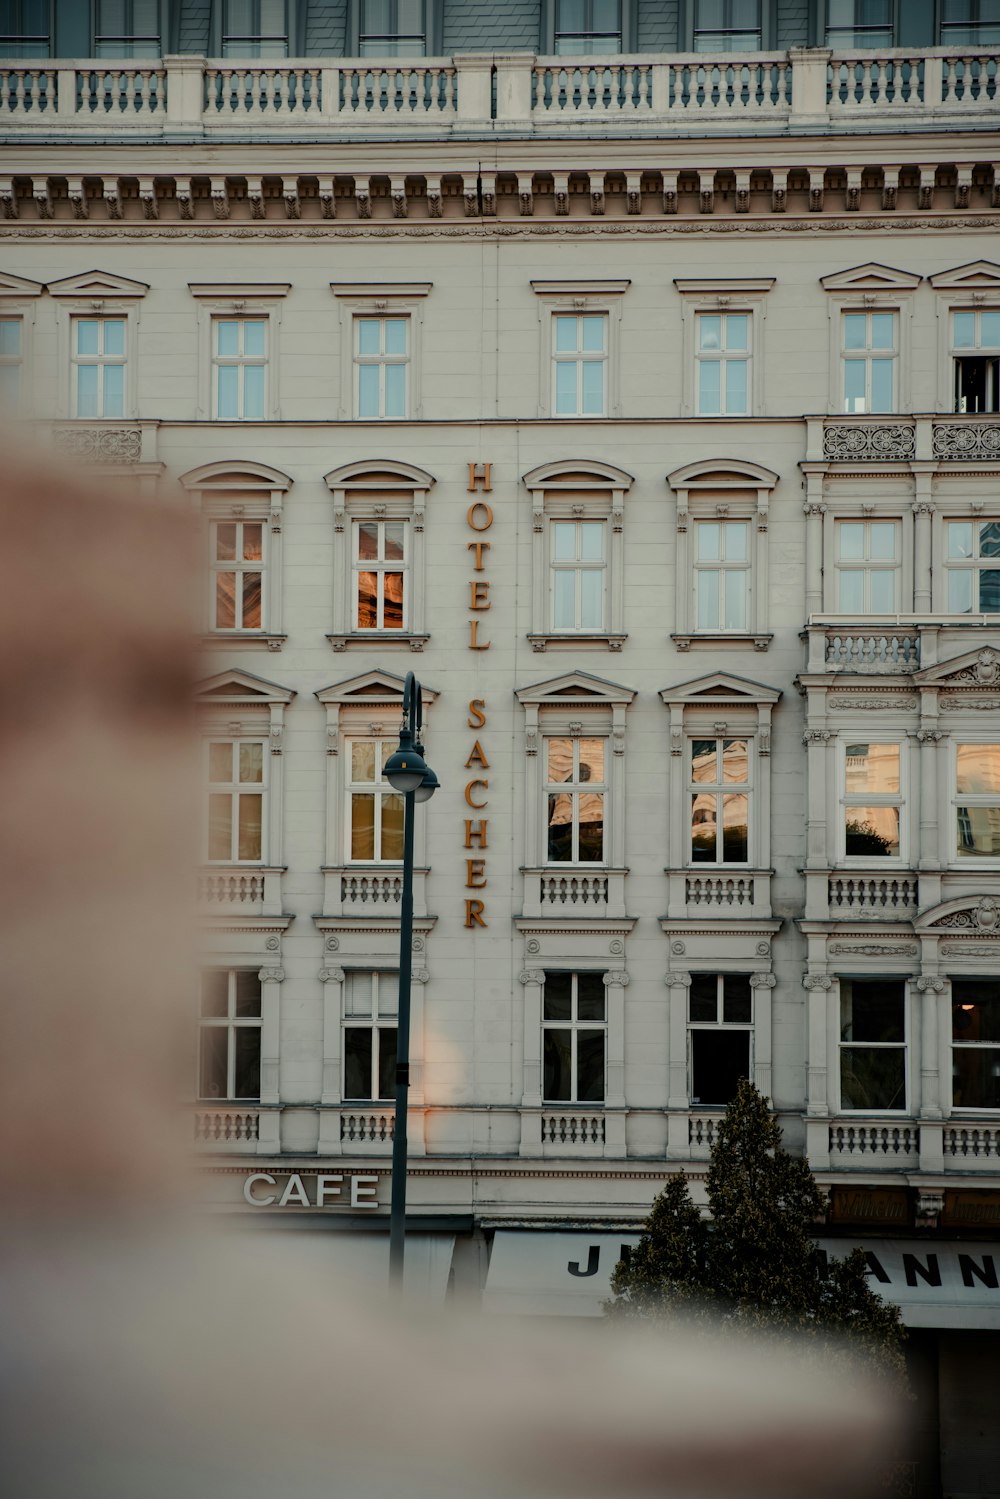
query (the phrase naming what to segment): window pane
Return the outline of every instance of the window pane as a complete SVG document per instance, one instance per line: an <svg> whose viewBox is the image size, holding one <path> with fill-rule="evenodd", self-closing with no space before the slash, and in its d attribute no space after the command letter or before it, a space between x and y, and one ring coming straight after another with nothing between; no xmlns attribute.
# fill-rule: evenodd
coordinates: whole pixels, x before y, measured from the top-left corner
<svg viewBox="0 0 1000 1499"><path fill-rule="evenodd" d="M870 574L870 613L894 613L896 609L895 598L895 571L873 570Z"/></svg>
<svg viewBox="0 0 1000 1499"><path fill-rule="evenodd" d="M957 789L960 793L987 794L1000 792L1000 744L958 744L957 749Z"/></svg>
<svg viewBox="0 0 1000 1499"><path fill-rule="evenodd" d="M716 767L716 740L706 741L692 740L692 778L694 782L704 784L712 784L716 783L717 772Z"/></svg>
<svg viewBox="0 0 1000 1499"><path fill-rule="evenodd" d="M375 859L374 796L362 793L352 793L351 798L351 860L371 860Z"/></svg>
<svg viewBox="0 0 1000 1499"><path fill-rule="evenodd" d="M752 1000L749 975L724 975L723 982L723 1021L727 1023L750 1023L752 1010Z"/></svg>
<svg viewBox="0 0 1000 1499"><path fill-rule="evenodd" d="M841 570L838 575L838 612L859 614L864 613L864 573L860 570Z"/></svg>
<svg viewBox="0 0 1000 1499"><path fill-rule="evenodd" d="M216 372L217 388L217 417L221 419L238 419L238 389L239 371L236 365L218 367Z"/></svg>
<svg viewBox="0 0 1000 1499"><path fill-rule="evenodd" d="M953 1035L956 1040L967 1042L1000 1042L1000 982L993 979L972 979L954 978L952 982Z"/></svg>
<svg viewBox="0 0 1000 1499"><path fill-rule="evenodd" d="M373 741L356 741L351 742L351 780L355 783L372 783L375 779L375 746Z"/></svg>
<svg viewBox="0 0 1000 1499"><path fill-rule="evenodd" d="M604 522L581 522L580 527L580 555L583 560L603 560Z"/></svg>
<svg viewBox="0 0 1000 1499"><path fill-rule="evenodd" d="M406 364L389 364L384 367L385 387L385 416L389 418L401 418L405 416L406 396Z"/></svg>
<svg viewBox="0 0 1000 1499"><path fill-rule="evenodd" d="M255 358L264 357L266 349L266 323L261 319L248 320L243 324L244 338L244 353L246 357Z"/></svg>
<svg viewBox="0 0 1000 1499"><path fill-rule="evenodd" d="M572 740L557 738L548 738L547 743L548 762L547 767L548 782L553 783L565 782L572 779L573 754Z"/></svg>
<svg viewBox="0 0 1000 1499"><path fill-rule="evenodd" d="M725 552L725 556L728 561L746 561L748 557L748 538L749 528L747 522L726 522L722 528L722 539Z"/></svg>
<svg viewBox="0 0 1000 1499"><path fill-rule="evenodd" d="M973 572L965 570L961 571L953 570L948 573L948 611L952 613L968 613L972 611L973 581Z"/></svg>
<svg viewBox="0 0 1000 1499"><path fill-rule="evenodd" d="M381 800L381 846L380 857L384 860L402 860L403 854L404 799L400 793L386 793Z"/></svg>
<svg viewBox="0 0 1000 1499"><path fill-rule="evenodd" d="M358 366L358 413L360 417L375 417L379 416L379 366L375 364Z"/></svg>
<svg viewBox="0 0 1000 1499"><path fill-rule="evenodd" d="M262 856L262 799L260 795L244 794L239 797L239 849L238 856L240 860L259 860Z"/></svg>
<svg viewBox="0 0 1000 1499"><path fill-rule="evenodd" d="M376 574L371 572L360 572L358 576L358 606L357 623L359 629L377 629L377 581Z"/></svg>
<svg viewBox="0 0 1000 1499"><path fill-rule="evenodd" d="M605 1090L605 1034L603 1030L598 1031L580 1030L577 1039L577 1099L582 1102L603 1102Z"/></svg>
<svg viewBox="0 0 1000 1499"><path fill-rule="evenodd" d="M237 357L239 353L239 323L235 320L216 320L217 354L222 357Z"/></svg>
<svg viewBox="0 0 1000 1499"><path fill-rule="evenodd" d="M583 415L604 415L604 361L589 361L582 365L583 383Z"/></svg>
<svg viewBox="0 0 1000 1499"><path fill-rule="evenodd" d="M20 331L21 327L20 320L0 320L0 356L9 357L17 357L20 352Z"/></svg>
<svg viewBox="0 0 1000 1499"><path fill-rule="evenodd" d="M75 324L77 337L76 347L78 355L87 356L97 356L99 346L99 324L96 320L86 319L77 319Z"/></svg>
<svg viewBox="0 0 1000 1499"><path fill-rule="evenodd" d="M846 809L845 853L849 856L860 857L899 857L899 808L882 806L854 806Z"/></svg>
<svg viewBox="0 0 1000 1499"><path fill-rule="evenodd" d="M960 311L953 314L953 347L958 348L975 348L975 313L968 311Z"/></svg>
<svg viewBox="0 0 1000 1499"><path fill-rule="evenodd" d="M244 366L243 374L244 380L244 401L243 418L249 420L262 420L265 413L265 367L261 365Z"/></svg>
<svg viewBox="0 0 1000 1499"><path fill-rule="evenodd" d="M236 624L235 604L236 598L236 573L221 573L216 573L215 608L214 629L233 629Z"/></svg>
<svg viewBox="0 0 1000 1499"><path fill-rule="evenodd" d="M98 367L94 365L77 365L77 415L81 417L98 417Z"/></svg>
<svg viewBox="0 0 1000 1499"><path fill-rule="evenodd" d="M746 628L746 589L748 574L743 571L728 570L725 574L725 586L724 591L725 603L723 627L728 630L742 630Z"/></svg>
<svg viewBox="0 0 1000 1499"><path fill-rule="evenodd" d="M574 570L566 569L554 573L553 624L554 629L574 629L575 625L576 574Z"/></svg>
<svg viewBox="0 0 1000 1499"><path fill-rule="evenodd" d="M994 521L988 521L979 526L979 555L984 558L988 557L992 558L1000 557L1000 522Z"/></svg>
<svg viewBox="0 0 1000 1499"><path fill-rule="evenodd" d="M258 742L244 742L239 745L239 780L244 783L261 783L263 779L263 745Z"/></svg>
<svg viewBox="0 0 1000 1499"><path fill-rule="evenodd" d="M547 857L550 862L569 862L572 858L572 801L569 795L562 793L548 795L548 828Z"/></svg>
<svg viewBox="0 0 1000 1499"><path fill-rule="evenodd" d="M602 794L592 793L580 796L579 825L579 863L592 862L598 863L603 861L603 830L604 826L603 811L604 798Z"/></svg>
<svg viewBox="0 0 1000 1499"><path fill-rule="evenodd" d="M863 1110L900 1110L906 1108L904 1049L900 1047L869 1049L849 1046L841 1051L841 1104L843 1108Z"/></svg>
<svg viewBox="0 0 1000 1499"><path fill-rule="evenodd" d="M261 1015L261 982L256 971L250 970L237 970L235 977L235 1013L237 1017L255 1017Z"/></svg>
<svg viewBox="0 0 1000 1499"><path fill-rule="evenodd" d="M720 602L720 573L713 570L701 570L696 575L697 605L697 623L699 628L716 630L719 626Z"/></svg>
<svg viewBox="0 0 1000 1499"><path fill-rule="evenodd" d="M872 560L894 560L896 556L896 546L897 528L894 522L873 522L869 526L869 555Z"/></svg>
<svg viewBox="0 0 1000 1499"><path fill-rule="evenodd" d="M603 352L605 343L605 331L606 321L603 316L585 316L581 319L582 329L582 349L587 352Z"/></svg>
<svg viewBox="0 0 1000 1499"><path fill-rule="evenodd" d="M974 555L973 544L973 526L971 522L963 521L946 523L947 541L947 554L949 558L963 559L970 558Z"/></svg>
<svg viewBox="0 0 1000 1499"><path fill-rule="evenodd" d="M715 522L700 522L696 526L698 560L707 561L721 560L722 552L722 525Z"/></svg>
<svg viewBox="0 0 1000 1499"><path fill-rule="evenodd" d="M606 989L603 973L582 973L577 976L577 1018L581 1021L589 1021L604 1022L606 1018Z"/></svg>
<svg viewBox="0 0 1000 1499"><path fill-rule="evenodd" d="M992 570L984 570L979 573L979 611L985 613L993 613L1000 612L1000 571Z"/></svg>
<svg viewBox="0 0 1000 1499"><path fill-rule="evenodd" d="M204 1099L224 1099L228 1093L227 1065L228 1057L228 1029L224 1027L206 1027L202 1028L200 1038L199 1096Z"/></svg>
<svg viewBox="0 0 1000 1499"><path fill-rule="evenodd" d="M576 316L556 316L554 320L555 324L555 347L557 352L575 352L577 348L577 338L578 330Z"/></svg>
<svg viewBox="0 0 1000 1499"><path fill-rule="evenodd" d="M403 600L403 573L383 573L383 627L388 630L393 629L402 629L404 625Z"/></svg>
<svg viewBox="0 0 1000 1499"><path fill-rule="evenodd" d="M261 629L262 619L261 609L262 603L262 579L260 571L246 571L243 576L242 619L242 629Z"/></svg>
<svg viewBox="0 0 1000 1499"><path fill-rule="evenodd" d="M232 856L232 800L229 795L211 794L209 798L209 835L208 856L210 860L229 860Z"/></svg>
<svg viewBox="0 0 1000 1499"><path fill-rule="evenodd" d="M905 1008L904 981L895 979L841 980L841 1037L842 1041L890 1043L903 1041Z"/></svg>
<svg viewBox="0 0 1000 1499"><path fill-rule="evenodd" d="M700 315L698 320L699 332L699 348L703 351L718 351L721 347L721 317L714 315Z"/></svg>
<svg viewBox="0 0 1000 1499"><path fill-rule="evenodd" d="M898 743L849 743L846 747L846 790L848 795L862 794L870 792L885 793L899 792L900 782L900 747Z"/></svg>
<svg viewBox="0 0 1000 1499"><path fill-rule="evenodd" d="M891 313L873 313L871 317L871 347L878 350L893 349L895 344L895 315Z"/></svg>
<svg viewBox="0 0 1000 1499"><path fill-rule="evenodd" d="M726 371L726 412L733 415L744 414L748 411L747 392L747 361L730 359L725 361Z"/></svg>
<svg viewBox="0 0 1000 1499"><path fill-rule="evenodd" d="M209 780L213 783L228 783L232 777L232 742L217 742L209 745Z"/></svg>
<svg viewBox="0 0 1000 1499"><path fill-rule="evenodd" d="M859 560L864 558L865 548L865 526L863 522L841 522L837 528L839 544L839 557L843 560Z"/></svg>
<svg viewBox="0 0 1000 1499"><path fill-rule="evenodd" d="M405 524L401 522L385 522L383 530L383 554L386 561L400 561L404 560L405 536Z"/></svg>
<svg viewBox="0 0 1000 1499"><path fill-rule="evenodd" d="M981 332L980 343L982 348L993 349L1000 347L1000 311L991 311L985 310L980 313L981 325Z"/></svg>
<svg viewBox="0 0 1000 1499"><path fill-rule="evenodd" d="M721 360L700 360L699 365L699 413L709 415L720 414Z"/></svg>
<svg viewBox="0 0 1000 1499"><path fill-rule="evenodd" d="M581 591L581 627L585 629L600 629L603 625L603 572L591 569L580 571Z"/></svg>
<svg viewBox="0 0 1000 1499"><path fill-rule="evenodd" d="M344 1100L369 1099L372 1092L372 1052L373 1032L370 1026L347 1026L344 1032Z"/></svg>
<svg viewBox="0 0 1000 1499"><path fill-rule="evenodd" d="M205 970L201 976L201 1015L205 1017L225 1017L228 1013L229 974L227 970Z"/></svg>
<svg viewBox="0 0 1000 1499"><path fill-rule="evenodd" d="M730 351L739 352L748 350L749 326L749 317L742 315L727 315L725 326L726 347Z"/></svg>
<svg viewBox="0 0 1000 1499"><path fill-rule="evenodd" d="M890 359L873 359L871 363L871 412L876 413L890 412L894 409L893 390L893 375L894 361Z"/></svg>
<svg viewBox="0 0 1000 1499"><path fill-rule="evenodd" d="M740 1079L749 1076L749 1031L695 1030L690 1033L691 1051L691 1103L696 1105L721 1107L729 1103L735 1096Z"/></svg>
<svg viewBox="0 0 1000 1499"><path fill-rule="evenodd" d="M960 805L956 808L957 822L957 852L959 856L993 857L1000 853L1000 807L969 807Z"/></svg>
<svg viewBox="0 0 1000 1499"><path fill-rule="evenodd" d="M260 1071L261 1029L255 1025L236 1028L234 1036L235 1044L234 1098L258 1098L260 1094Z"/></svg>
<svg viewBox="0 0 1000 1499"><path fill-rule="evenodd" d="M345 986L345 1014L351 1016L371 1016L373 1012L373 974L365 971L347 971Z"/></svg>
<svg viewBox="0 0 1000 1499"><path fill-rule="evenodd" d="M572 1098L571 1033L569 1029L546 1029L544 1033L543 1078L543 1096L548 1101L568 1101Z"/></svg>
<svg viewBox="0 0 1000 1499"><path fill-rule="evenodd" d="M716 836L717 800L715 795L702 793L692 796L691 862L716 862Z"/></svg>
<svg viewBox="0 0 1000 1499"><path fill-rule="evenodd" d="M555 521L552 525L553 556L555 560L573 560L576 555L576 546L577 528L575 522L561 522Z"/></svg>
<svg viewBox="0 0 1000 1499"><path fill-rule="evenodd" d="M604 755L605 741L601 739L585 739L580 741L579 768L579 778L581 782L590 782L603 783L604 777Z"/></svg>
<svg viewBox="0 0 1000 1499"><path fill-rule="evenodd" d="M124 412L124 364L111 364L103 366L103 416L108 417L122 416Z"/></svg>
<svg viewBox="0 0 1000 1499"><path fill-rule="evenodd" d="M866 363L862 360L844 360L844 378L845 412L862 413L866 411Z"/></svg>
<svg viewBox="0 0 1000 1499"><path fill-rule="evenodd" d="M718 986L716 974L691 974L691 985L689 993L689 1019L694 1022L716 1023L718 1019Z"/></svg>
<svg viewBox="0 0 1000 1499"><path fill-rule="evenodd" d="M377 356L381 351L380 344L381 324L379 319L358 319L358 344L359 354L366 356Z"/></svg>
<svg viewBox="0 0 1000 1499"><path fill-rule="evenodd" d="M543 1013L546 1020L562 1020L569 1021L572 1017L572 974L554 972L545 974L543 997Z"/></svg>
<svg viewBox="0 0 1000 1499"><path fill-rule="evenodd" d="M6 408L13 408L17 406L20 394L20 367L14 364L0 365L0 400Z"/></svg>
<svg viewBox="0 0 1000 1499"><path fill-rule="evenodd" d="M953 1067L953 1102L956 1108L1000 1109L1000 1049L957 1046L952 1051Z"/></svg>
<svg viewBox="0 0 1000 1499"><path fill-rule="evenodd" d="M748 800L745 794L728 794L723 797L723 847L722 851L723 863L746 863L748 858Z"/></svg>
<svg viewBox="0 0 1000 1499"><path fill-rule="evenodd" d="M844 314L843 321L844 348L848 350L860 350L866 347L867 320L865 314Z"/></svg>
<svg viewBox="0 0 1000 1499"><path fill-rule="evenodd" d="M747 784L749 777L748 741L744 740L724 740L723 745L723 781L728 784Z"/></svg>
<svg viewBox="0 0 1000 1499"><path fill-rule="evenodd" d="M395 1097L395 1083L397 1032L396 1027L380 1027L377 1032L378 1052L377 1096L381 1099L391 1099Z"/></svg>
<svg viewBox="0 0 1000 1499"><path fill-rule="evenodd" d="M385 353L389 355L402 356L406 354L407 319L401 318L390 318L385 320Z"/></svg>
<svg viewBox="0 0 1000 1499"><path fill-rule="evenodd" d="M556 414L577 414L577 363L573 361L565 361L556 364Z"/></svg>

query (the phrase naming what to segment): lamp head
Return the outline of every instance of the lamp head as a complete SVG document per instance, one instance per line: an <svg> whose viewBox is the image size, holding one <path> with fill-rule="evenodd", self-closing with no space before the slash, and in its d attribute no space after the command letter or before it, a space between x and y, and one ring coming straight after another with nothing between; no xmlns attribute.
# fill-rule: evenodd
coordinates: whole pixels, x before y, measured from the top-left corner
<svg viewBox="0 0 1000 1499"><path fill-rule="evenodd" d="M440 783L433 769L425 764L425 776L414 792L416 802L424 802L429 800L438 788Z"/></svg>
<svg viewBox="0 0 1000 1499"><path fill-rule="evenodd" d="M405 794L418 791L428 772L428 768L422 756L413 744L409 728L401 729L399 746L386 762L383 773L395 791Z"/></svg>

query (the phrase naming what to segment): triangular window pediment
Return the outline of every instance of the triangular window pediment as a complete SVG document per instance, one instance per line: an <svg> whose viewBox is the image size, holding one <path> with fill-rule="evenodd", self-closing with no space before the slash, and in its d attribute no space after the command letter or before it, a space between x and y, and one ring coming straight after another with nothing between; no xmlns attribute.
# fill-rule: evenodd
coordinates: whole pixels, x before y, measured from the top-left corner
<svg viewBox="0 0 1000 1499"><path fill-rule="evenodd" d="M964 290L1000 290L1000 264L985 260L978 260L929 277L930 284L937 290L943 290L960 292Z"/></svg>
<svg viewBox="0 0 1000 1499"><path fill-rule="evenodd" d="M108 272L92 270L49 283L47 289L50 295L57 297L102 298L133 297L144 297L149 289L148 284Z"/></svg>
<svg viewBox="0 0 1000 1499"><path fill-rule="evenodd" d="M36 297L41 295L45 289L44 284L7 273L0 272L0 297Z"/></svg>
<svg viewBox="0 0 1000 1499"><path fill-rule="evenodd" d="M704 677L680 684L674 688L664 689L659 694L664 703L689 703L695 705L700 701L711 701L744 702L749 705L776 703L782 695L780 690L757 682L723 673L714 673Z"/></svg>
<svg viewBox="0 0 1000 1499"><path fill-rule="evenodd" d="M992 687L998 691L998 709L1000 709L1000 651L988 646L983 646L915 674L913 679L916 684L980 687Z"/></svg>
<svg viewBox="0 0 1000 1499"><path fill-rule="evenodd" d="M374 670L332 685L316 692L315 696L324 704L340 704L348 707L352 702L370 705L376 701L394 700L401 703L406 680L396 674L378 670ZM425 706L435 701L438 693L421 682L422 699Z"/></svg>
<svg viewBox="0 0 1000 1499"><path fill-rule="evenodd" d="M828 291L885 291L900 292L914 290L923 278L919 275L878 263L871 262L820 278L822 287Z"/></svg>
<svg viewBox="0 0 1000 1499"><path fill-rule="evenodd" d="M630 704L636 695L633 689L580 672L553 679L517 691L516 696L523 705L540 705L550 702L562 702L591 703L597 705Z"/></svg>
<svg viewBox="0 0 1000 1499"><path fill-rule="evenodd" d="M295 695L294 691L239 670L231 669L204 680L196 686L196 698L200 701L229 702L235 703L256 700L261 702L288 703Z"/></svg>

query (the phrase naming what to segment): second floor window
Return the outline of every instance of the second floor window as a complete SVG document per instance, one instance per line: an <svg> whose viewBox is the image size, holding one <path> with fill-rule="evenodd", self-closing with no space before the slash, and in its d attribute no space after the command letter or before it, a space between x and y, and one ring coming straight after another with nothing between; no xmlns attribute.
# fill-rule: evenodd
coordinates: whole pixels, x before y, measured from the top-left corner
<svg viewBox="0 0 1000 1499"><path fill-rule="evenodd" d="M228 58L285 58L289 52L288 11L287 0L223 0L222 56Z"/></svg>
<svg viewBox="0 0 1000 1499"><path fill-rule="evenodd" d="M727 53L734 51L760 50L762 41L760 0L695 0L693 42L695 52Z"/></svg>
<svg viewBox="0 0 1000 1499"><path fill-rule="evenodd" d="M122 318L101 318L75 317L72 322L73 414L80 418L105 418L122 417L125 413L126 321Z"/></svg>
<svg viewBox="0 0 1000 1499"><path fill-rule="evenodd" d="M1000 1109L1000 983L994 978L952 978L952 1039L953 1105L961 1109Z"/></svg>
<svg viewBox="0 0 1000 1499"><path fill-rule="evenodd" d="M689 995L690 1098L693 1105L723 1107L735 1096L740 1079L750 1076L752 996L748 975L692 973Z"/></svg>
<svg viewBox="0 0 1000 1499"><path fill-rule="evenodd" d="M906 1070L906 1013L905 980L893 978L840 980L841 1029L840 1062L841 1108L866 1112L903 1111L907 1108Z"/></svg>
<svg viewBox="0 0 1000 1499"><path fill-rule="evenodd" d="M749 411L750 314L745 313L723 315L703 313L697 317L698 415L746 415Z"/></svg>
<svg viewBox="0 0 1000 1499"><path fill-rule="evenodd" d="M945 522L947 593L947 609L949 613L1000 613L1000 520L954 520Z"/></svg>
<svg viewBox="0 0 1000 1499"><path fill-rule="evenodd" d="M20 318L0 318L0 405L8 412L16 410L20 401L23 348L22 350L22 322Z"/></svg>
<svg viewBox="0 0 1000 1499"><path fill-rule="evenodd" d="M15 59L44 58L50 56L51 30L51 0L0 0L0 55Z"/></svg>
<svg viewBox="0 0 1000 1499"><path fill-rule="evenodd" d="M719 738L691 740L691 863L730 864L747 864L749 859L749 745L746 739Z"/></svg>
<svg viewBox="0 0 1000 1499"><path fill-rule="evenodd" d="M963 47L995 46L1000 43L1000 3L996 0L942 0L940 11L940 45Z"/></svg>
<svg viewBox="0 0 1000 1499"><path fill-rule="evenodd" d="M263 808L265 789L265 744L260 740L217 740L208 744L208 860L214 862L260 862L263 857Z"/></svg>
<svg viewBox="0 0 1000 1499"><path fill-rule="evenodd" d="M957 413L994 413L1000 411L1000 309L955 311L952 315L952 345L955 377L954 408Z"/></svg>
<svg viewBox="0 0 1000 1499"><path fill-rule="evenodd" d="M354 321L355 341L355 407L358 418L404 418L407 414L407 395L409 319L404 317L356 317Z"/></svg>
<svg viewBox="0 0 1000 1499"><path fill-rule="evenodd" d="M260 318L215 318L212 324L213 354L213 417L222 420L262 420L265 415L267 364L267 320Z"/></svg>
<svg viewBox="0 0 1000 1499"><path fill-rule="evenodd" d="M841 520L836 524L836 612L855 615L897 613L898 579L900 570L899 523L894 521Z"/></svg>
<svg viewBox="0 0 1000 1499"><path fill-rule="evenodd" d="M361 520L354 523L355 629L369 631L396 631L405 629L408 527L406 521Z"/></svg>
<svg viewBox="0 0 1000 1499"><path fill-rule="evenodd" d="M1000 743L963 743L956 745L956 852L959 857L981 857L994 858L1000 856Z"/></svg>
<svg viewBox="0 0 1000 1499"><path fill-rule="evenodd" d="M552 629L556 631L577 632L599 631L604 628L605 614L606 567L605 548L607 527L603 520L553 520L550 525L552 606Z"/></svg>
<svg viewBox="0 0 1000 1499"><path fill-rule="evenodd" d="M343 1097L345 1101L372 1101L394 1099L398 997L398 973L385 971L352 971L347 974L345 985L344 1070Z"/></svg>
<svg viewBox="0 0 1000 1499"><path fill-rule="evenodd" d="M845 798L844 803L845 855L850 858L898 858L900 854L901 784L901 748L899 743L853 742L845 746Z"/></svg>
<svg viewBox="0 0 1000 1499"><path fill-rule="evenodd" d="M219 522L212 523L212 614L211 627L216 630L236 630L257 631L262 628L264 562L264 523L259 521Z"/></svg>
<svg viewBox="0 0 1000 1499"><path fill-rule="evenodd" d="M698 521L695 526L695 553L694 576L696 629L711 631L747 631L751 574L750 552L750 522L745 520L709 521Z"/></svg>
<svg viewBox="0 0 1000 1499"><path fill-rule="evenodd" d="M555 19L554 46L556 54L574 56L612 54L622 52L622 36L621 0L555 0Z"/></svg>
<svg viewBox="0 0 1000 1499"><path fill-rule="evenodd" d="M895 410L895 370L897 346L897 316L893 311L883 312L849 312L842 315L843 410L849 413L887 413Z"/></svg>
<svg viewBox="0 0 1000 1499"><path fill-rule="evenodd" d="M893 21L893 0L827 0L826 45L833 49L861 48L866 49L892 47L894 42Z"/></svg>
<svg viewBox="0 0 1000 1499"><path fill-rule="evenodd" d="M602 738L573 738L554 737L546 739L547 863L603 863L605 855L605 808L607 793L605 774L606 741Z"/></svg>
<svg viewBox="0 0 1000 1499"><path fill-rule="evenodd" d="M384 765L397 746L396 740L356 739L350 742L348 801L348 856L352 862L384 862L401 860L403 856L403 796L393 790L383 774Z"/></svg>
<svg viewBox="0 0 1000 1499"><path fill-rule="evenodd" d="M257 1099L260 1095L261 1025L261 986L258 970L254 969L208 970L202 974L199 1047L199 1098L203 1100L226 1100Z"/></svg>
<svg viewBox="0 0 1000 1499"><path fill-rule="evenodd" d="M553 315L553 409L556 416L601 416L606 415L608 319L605 314L572 315L558 313Z"/></svg>
<svg viewBox="0 0 1000 1499"><path fill-rule="evenodd" d="M160 54L160 0L97 0L95 23L95 53L98 58L157 58Z"/></svg>
<svg viewBox="0 0 1000 1499"><path fill-rule="evenodd" d="M606 994L603 973L546 972L543 994L543 1096L546 1102L603 1102L605 1096Z"/></svg>
<svg viewBox="0 0 1000 1499"><path fill-rule="evenodd" d="M426 54L425 0L360 0L359 52L361 56L392 57L420 56Z"/></svg>

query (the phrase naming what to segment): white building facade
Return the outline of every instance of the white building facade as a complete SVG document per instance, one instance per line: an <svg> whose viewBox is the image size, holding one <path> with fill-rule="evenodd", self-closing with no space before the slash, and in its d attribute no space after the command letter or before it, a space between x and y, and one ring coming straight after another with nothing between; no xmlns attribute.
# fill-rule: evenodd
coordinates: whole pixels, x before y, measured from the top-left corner
<svg viewBox="0 0 1000 1499"><path fill-rule="evenodd" d="M211 1199L221 1211L384 1229L388 1211L402 812L380 769L396 744L405 671L424 682L426 751L442 789L417 815L409 1207L433 1277L500 1303L547 1253L567 1271L560 1233L576 1234L573 1277L599 1288L669 1172L684 1170L699 1192L717 1120L740 1075L752 1076L830 1195L829 1238L880 1236L900 1258L899 1286L931 1289L913 1324L934 1329L943 1400L985 1356L959 1329L1000 1327L993 1238L1000 1238L1000 161L996 136L1000 31L981 7L772 5L215 5L97 6L85 37L78 7L7 5L0 82L0 377L9 403L102 474L188 497L205 522L204 859L198 884L207 955L190 1113ZM945 1440L944 1494L979 1493L962 1440Z"/></svg>

